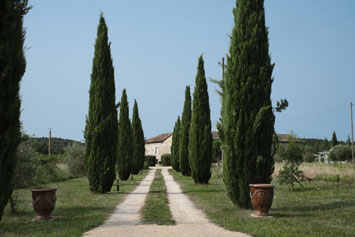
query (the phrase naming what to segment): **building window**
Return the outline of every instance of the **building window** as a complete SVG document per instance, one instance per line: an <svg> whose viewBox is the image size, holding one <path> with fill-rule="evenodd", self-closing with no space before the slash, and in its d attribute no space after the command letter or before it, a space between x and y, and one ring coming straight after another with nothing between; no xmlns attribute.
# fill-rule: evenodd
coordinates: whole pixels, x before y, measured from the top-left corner
<svg viewBox="0 0 355 237"><path fill-rule="evenodd" d="M159 147L155 147L155 154L159 154Z"/></svg>

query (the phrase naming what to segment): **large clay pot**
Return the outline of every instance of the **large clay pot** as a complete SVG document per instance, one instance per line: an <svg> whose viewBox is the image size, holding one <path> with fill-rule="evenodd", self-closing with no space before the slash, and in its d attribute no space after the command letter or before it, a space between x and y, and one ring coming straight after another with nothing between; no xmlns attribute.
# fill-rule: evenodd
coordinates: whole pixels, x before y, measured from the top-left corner
<svg viewBox="0 0 355 237"><path fill-rule="evenodd" d="M32 201L33 207L37 215L35 219L36 220L53 220L53 217L50 216L55 207L56 199L56 192L57 188L51 187L36 187L31 189L32 193Z"/></svg>
<svg viewBox="0 0 355 237"><path fill-rule="evenodd" d="M270 184L251 184L249 185L250 189L250 194L251 202L253 206L255 209L254 216L268 216L268 210L271 208L273 200L274 192L274 185Z"/></svg>

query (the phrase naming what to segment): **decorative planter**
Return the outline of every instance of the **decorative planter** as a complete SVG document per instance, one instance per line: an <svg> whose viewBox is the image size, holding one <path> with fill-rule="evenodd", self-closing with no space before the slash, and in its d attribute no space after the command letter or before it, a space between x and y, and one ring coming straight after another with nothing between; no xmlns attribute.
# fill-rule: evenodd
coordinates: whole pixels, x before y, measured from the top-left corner
<svg viewBox="0 0 355 237"><path fill-rule="evenodd" d="M274 185L270 184L251 184L249 185L250 189L250 194L251 202L253 206L255 209L254 216L268 216L268 211L272 205L274 193Z"/></svg>
<svg viewBox="0 0 355 237"><path fill-rule="evenodd" d="M32 193L32 201L33 207L37 215L34 220L53 220L53 217L50 216L55 207L56 199L56 192L57 188L51 187L36 187L31 189Z"/></svg>

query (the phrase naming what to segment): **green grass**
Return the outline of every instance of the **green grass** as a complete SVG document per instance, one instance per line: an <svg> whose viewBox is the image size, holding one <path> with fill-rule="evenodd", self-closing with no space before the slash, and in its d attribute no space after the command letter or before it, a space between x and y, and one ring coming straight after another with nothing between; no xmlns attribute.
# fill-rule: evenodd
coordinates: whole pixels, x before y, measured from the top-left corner
<svg viewBox="0 0 355 237"><path fill-rule="evenodd" d="M355 230L355 183L338 183L319 181L305 182L303 189L297 187L294 192L288 186L281 186L276 183L274 200L272 208L269 212L273 217L254 218L250 216L253 210L245 210L233 205L227 196L222 177L221 171L214 167L212 177L209 185L196 185L190 177L185 177L175 171L169 170L176 180L180 183L184 192L195 202L197 206L205 211L211 221L229 230L247 233L253 236L354 236Z"/></svg>
<svg viewBox="0 0 355 237"><path fill-rule="evenodd" d="M155 177L146 200L145 205L142 209L143 223L147 224L168 225L175 225L176 223L172 218L170 210L168 206L168 200L167 191L163 177L161 173L161 168L156 171Z"/></svg>
<svg viewBox="0 0 355 237"><path fill-rule="evenodd" d="M16 215L10 215L9 204L6 208L0 226L0 237L19 236L82 236L82 234L92 228L100 225L112 212L117 204L123 200L127 192L132 191L146 175L148 171L144 170L142 175L138 175L134 176L134 181L120 181L120 194L115 194L116 186L112 186L112 192L107 194L95 194L89 191L87 177L68 180L61 182L47 184L46 186L58 187L56 206L52 214L54 221L31 221L36 215L32 207L32 202L31 191L28 189L22 189L15 191L18 193L19 211Z"/></svg>

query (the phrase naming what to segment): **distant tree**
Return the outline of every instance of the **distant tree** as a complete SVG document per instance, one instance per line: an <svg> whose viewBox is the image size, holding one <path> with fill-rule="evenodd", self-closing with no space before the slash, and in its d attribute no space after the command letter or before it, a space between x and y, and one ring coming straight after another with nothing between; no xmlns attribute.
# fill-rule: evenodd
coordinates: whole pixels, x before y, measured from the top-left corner
<svg viewBox="0 0 355 237"><path fill-rule="evenodd" d="M349 134L346 141L347 146L348 145L351 145L351 139Z"/></svg>
<svg viewBox="0 0 355 237"><path fill-rule="evenodd" d="M218 162L221 158L222 154L221 149L221 141L219 140L213 140L213 144L212 151L213 162Z"/></svg>
<svg viewBox="0 0 355 237"><path fill-rule="evenodd" d="M144 135L142 127L141 120L139 116L138 107L136 100L135 99L134 103L132 119L132 129L133 145L132 166L132 174L138 174L138 172L144 168L145 150L145 144Z"/></svg>
<svg viewBox="0 0 355 237"><path fill-rule="evenodd" d="M179 155L180 169L181 173L185 176L189 176L191 175L191 171L189 161L189 155L188 151L189 141L189 135L191 119L191 103L190 86L186 86L185 95L185 99L183 111L181 121L181 132L179 146Z"/></svg>
<svg viewBox="0 0 355 237"><path fill-rule="evenodd" d="M332 147L336 146L337 144L338 146L338 142L337 137L335 131L333 131L332 138Z"/></svg>
<svg viewBox="0 0 355 237"><path fill-rule="evenodd" d="M105 193L110 191L116 176L115 168L117 143L117 111L115 101L115 90L114 71L110 48L110 44L108 41L108 29L103 16L101 13L97 33L97 38L95 44L95 49L91 77L91 83L89 93L89 110L86 122L85 135L86 144L85 153L85 158L90 189L94 192Z"/></svg>
<svg viewBox="0 0 355 237"><path fill-rule="evenodd" d="M321 151L329 150L331 146L331 143L327 140L329 139L325 138L324 139L321 146Z"/></svg>
<svg viewBox="0 0 355 237"><path fill-rule="evenodd" d="M265 23L264 1L237 0L236 7L233 12L235 25L231 35L231 40L223 88L222 105L222 113L221 130L223 130L223 158L224 180L228 194L232 202L244 208L251 207L249 184L254 183L270 183L274 169L274 160L272 156L272 149L275 119L271 102L272 74L274 66L271 62L269 53L268 32ZM276 111L286 108L288 103L284 100L279 103Z"/></svg>
<svg viewBox="0 0 355 237"><path fill-rule="evenodd" d="M172 139L171 152L171 160L172 168L180 173L179 151L179 147L181 130L181 125L180 118L178 115L178 118L176 122L175 123L173 135Z"/></svg>
<svg viewBox="0 0 355 237"><path fill-rule="evenodd" d="M193 98L193 105L191 125L189 135L189 158L191 170L191 174L193 179L195 183L207 184L211 176L212 150L212 139L211 128L210 111L208 91L206 79L205 74L203 56L202 58L202 54L199 59L198 64L196 79L196 84L194 89Z"/></svg>
<svg viewBox="0 0 355 237"><path fill-rule="evenodd" d="M129 177L132 170L132 158L133 150L132 132L131 123L129 117L129 110L126 91L124 88L122 95L120 106L120 111L118 125L118 134L117 157L117 172L119 176L120 180L127 180Z"/></svg>
<svg viewBox="0 0 355 237"><path fill-rule="evenodd" d="M332 148L329 154L329 159L333 161L350 161L352 158L352 153L351 146L347 145L343 145L339 144Z"/></svg>

